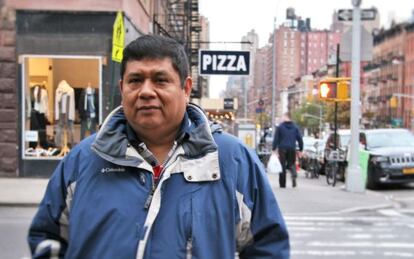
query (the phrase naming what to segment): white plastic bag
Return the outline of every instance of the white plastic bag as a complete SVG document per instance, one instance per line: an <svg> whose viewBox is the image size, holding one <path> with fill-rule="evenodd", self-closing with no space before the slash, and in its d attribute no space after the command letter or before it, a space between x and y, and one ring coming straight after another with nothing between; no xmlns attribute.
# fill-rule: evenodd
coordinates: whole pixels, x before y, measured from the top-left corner
<svg viewBox="0 0 414 259"><path fill-rule="evenodd" d="M267 172L271 174L278 174L282 172L282 167L278 157L275 153L272 153L267 164Z"/></svg>

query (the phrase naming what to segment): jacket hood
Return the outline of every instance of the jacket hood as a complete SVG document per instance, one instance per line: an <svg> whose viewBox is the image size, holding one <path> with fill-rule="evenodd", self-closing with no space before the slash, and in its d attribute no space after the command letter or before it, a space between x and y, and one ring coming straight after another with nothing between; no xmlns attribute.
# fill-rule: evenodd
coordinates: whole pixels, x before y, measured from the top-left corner
<svg viewBox="0 0 414 259"><path fill-rule="evenodd" d="M136 166L143 162L140 156L133 155L127 150L132 148L128 140L126 132L127 122L122 106L119 106L111 112L105 120L92 145L92 149L100 156L106 160L119 165L128 166ZM217 125L211 129L207 118L201 108L193 104L189 104L186 109L187 116L183 117L188 121L181 124L181 130L185 135L182 144L184 151L184 156L191 158L199 157L206 154L217 150L217 146L212 135L212 129L216 132L222 129Z"/></svg>
<svg viewBox="0 0 414 259"><path fill-rule="evenodd" d="M281 126L282 126L288 129L294 128L294 123L291 121L286 121L282 123Z"/></svg>

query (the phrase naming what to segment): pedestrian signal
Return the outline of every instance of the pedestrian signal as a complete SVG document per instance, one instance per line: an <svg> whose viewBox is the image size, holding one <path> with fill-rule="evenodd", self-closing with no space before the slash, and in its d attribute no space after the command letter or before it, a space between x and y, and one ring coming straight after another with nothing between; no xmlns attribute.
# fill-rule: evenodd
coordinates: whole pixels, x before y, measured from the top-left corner
<svg viewBox="0 0 414 259"><path fill-rule="evenodd" d="M325 100L340 101L349 101L350 96L349 93L349 78L328 78L324 80L319 82L319 96L320 98Z"/></svg>
<svg viewBox="0 0 414 259"><path fill-rule="evenodd" d="M336 97L336 82L321 82L319 88L320 97L324 99L335 99Z"/></svg>

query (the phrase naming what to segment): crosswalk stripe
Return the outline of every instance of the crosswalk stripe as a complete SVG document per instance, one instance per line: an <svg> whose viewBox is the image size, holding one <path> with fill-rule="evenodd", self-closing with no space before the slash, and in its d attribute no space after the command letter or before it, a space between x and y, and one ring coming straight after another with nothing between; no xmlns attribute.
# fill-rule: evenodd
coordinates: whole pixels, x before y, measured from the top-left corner
<svg viewBox="0 0 414 259"><path fill-rule="evenodd" d="M382 209L377 211L379 212L379 213L385 216L396 217L409 217L395 210L387 209Z"/></svg>
<svg viewBox="0 0 414 259"><path fill-rule="evenodd" d="M391 242L329 242L313 241L308 243L305 245L312 247L312 246L319 247L356 247L354 248L360 247L381 248L394 248L407 249L414 248L414 243Z"/></svg>
<svg viewBox="0 0 414 259"><path fill-rule="evenodd" d="M326 216L284 216L285 220L288 221L302 220L311 221L382 221L386 220L399 221L400 219L389 217L391 218L377 217L373 217L375 216L369 217L370 216L352 217L340 217L334 216L330 217Z"/></svg>

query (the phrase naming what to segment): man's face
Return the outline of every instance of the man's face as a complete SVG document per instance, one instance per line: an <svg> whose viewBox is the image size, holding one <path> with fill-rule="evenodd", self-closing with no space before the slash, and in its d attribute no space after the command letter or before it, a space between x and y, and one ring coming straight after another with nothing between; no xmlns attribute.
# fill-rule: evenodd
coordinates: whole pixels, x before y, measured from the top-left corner
<svg viewBox="0 0 414 259"><path fill-rule="evenodd" d="M190 78L186 78L184 89L181 85L178 72L174 69L170 58L162 59L146 59L138 61L134 60L128 62L122 80L120 80L120 87L122 98L122 103L127 120L138 133L149 133L157 131L168 133L178 130L182 120L190 94L192 86L192 82Z"/></svg>

